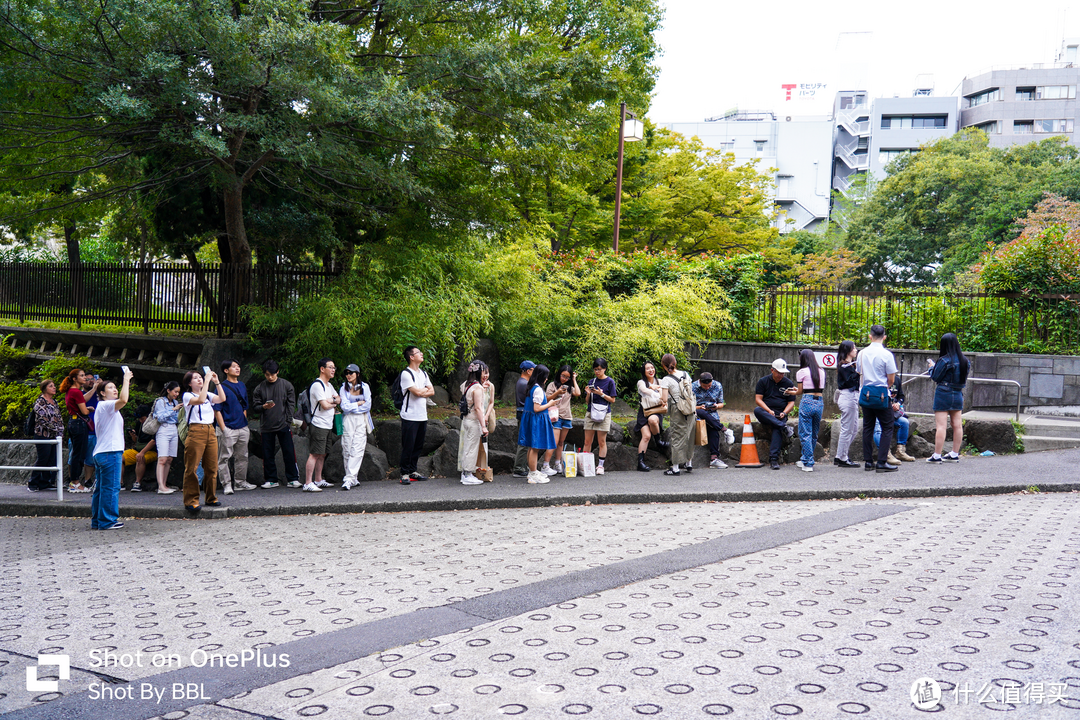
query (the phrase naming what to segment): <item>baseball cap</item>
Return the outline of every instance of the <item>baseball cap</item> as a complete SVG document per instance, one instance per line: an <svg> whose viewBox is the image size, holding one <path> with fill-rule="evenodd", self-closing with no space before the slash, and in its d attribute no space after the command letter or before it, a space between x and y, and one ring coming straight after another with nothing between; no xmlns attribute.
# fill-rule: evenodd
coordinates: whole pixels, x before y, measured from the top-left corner
<svg viewBox="0 0 1080 720"><path fill-rule="evenodd" d="M533 361L526 360L521 363L519 367L521 371L532 369L536 367L536 365Z"/></svg>
<svg viewBox="0 0 1080 720"><path fill-rule="evenodd" d="M345 369L345 373L359 373L359 367L355 364L349 364Z"/></svg>
<svg viewBox="0 0 1080 720"><path fill-rule="evenodd" d="M788 373L789 371L787 363L784 359L775 359L772 364L772 368L782 373Z"/></svg>

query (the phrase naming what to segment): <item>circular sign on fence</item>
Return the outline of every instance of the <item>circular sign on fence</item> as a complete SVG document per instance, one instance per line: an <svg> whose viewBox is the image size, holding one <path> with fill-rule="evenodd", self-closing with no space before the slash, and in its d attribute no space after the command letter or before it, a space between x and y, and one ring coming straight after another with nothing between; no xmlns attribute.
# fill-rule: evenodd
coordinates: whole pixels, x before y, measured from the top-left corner
<svg viewBox="0 0 1080 720"><path fill-rule="evenodd" d="M816 356L820 365L825 368L831 368L836 367L837 362L836 353L815 353Z"/></svg>

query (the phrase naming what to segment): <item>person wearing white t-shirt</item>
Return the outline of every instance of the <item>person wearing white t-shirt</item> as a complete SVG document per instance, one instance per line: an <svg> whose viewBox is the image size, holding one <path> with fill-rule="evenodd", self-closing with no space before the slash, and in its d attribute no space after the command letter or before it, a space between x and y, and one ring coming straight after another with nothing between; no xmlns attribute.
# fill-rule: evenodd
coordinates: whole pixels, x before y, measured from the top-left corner
<svg viewBox="0 0 1080 720"><path fill-rule="evenodd" d="M216 374L211 372L206 380L198 371L189 371L183 378L182 386L185 390L182 399L188 427L188 434L184 444L184 474L183 489L185 510L193 516L201 512L200 497L200 483L195 470L201 463L204 473L202 489L205 494L205 504L212 507L221 505L216 497L218 448L216 435L214 430L215 418L214 404L224 403L227 399ZM213 395L207 394L210 384L216 385L218 391Z"/></svg>
<svg viewBox="0 0 1080 720"><path fill-rule="evenodd" d="M305 470L305 481L303 492L318 492L331 484L322 478L323 466L332 446L334 417L337 406L342 402L330 383L336 373L336 366L330 358L324 358L319 361L319 376L308 388L312 411L312 420L308 430L309 454Z"/></svg>
<svg viewBox="0 0 1080 720"><path fill-rule="evenodd" d="M863 434L864 470L881 473L898 471L898 466L887 463L892 440L894 423L894 415L888 400L889 394L888 388L892 387L897 369L895 359L892 353L883 346L887 337L885 327L875 324L870 329L870 344L857 355L856 367L861 377L860 402L863 412ZM881 388L875 392L879 395L884 392L884 407L876 408L862 403L863 387ZM873 438L875 426L875 420L881 425L881 434L876 464L873 455Z"/></svg>
<svg viewBox="0 0 1080 720"><path fill-rule="evenodd" d="M93 490L91 505L92 514L91 529L121 529L125 525L119 521L119 493L121 485L122 459L124 448L124 437L123 418L119 411L127 404L132 373L128 369L124 375L122 389L118 391L114 382L107 382L102 391L102 399L97 405L93 418L97 436L97 442L94 452L97 477Z"/></svg>
<svg viewBox="0 0 1080 720"><path fill-rule="evenodd" d="M414 346L410 346L402 353L409 365L400 375L398 380L405 399L400 412L402 447L400 462L400 484L408 486L411 482L422 481L429 479L417 472L417 464L423 448L426 433L427 417L427 398L434 396L434 388L427 374L419 368L424 358L422 351Z"/></svg>

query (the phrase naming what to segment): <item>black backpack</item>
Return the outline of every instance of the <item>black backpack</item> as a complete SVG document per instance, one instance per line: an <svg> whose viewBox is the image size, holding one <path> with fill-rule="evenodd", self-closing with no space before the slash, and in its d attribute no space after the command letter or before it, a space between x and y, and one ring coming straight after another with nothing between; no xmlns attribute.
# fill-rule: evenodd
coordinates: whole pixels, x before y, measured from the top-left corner
<svg viewBox="0 0 1080 720"><path fill-rule="evenodd" d="M307 428L311 424L313 415L313 409L309 391L315 382L322 382L317 380L312 382L304 392L299 395L298 400L298 409L299 417L302 422L302 430Z"/></svg>
<svg viewBox="0 0 1080 720"><path fill-rule="evenodd" d="M36 415L35 410L31 409L24 423L24 435L27 437L33 437L36 423Z"/></svg>
<svg viewBox="0 0 1080 720"><path fill-rule="evenodd" d="M468 394L472 387L478 384L475 380L466 387L459 402L459 406L460 418L463 419L469 414L468 404Z"/></svg>
<svg viewBox="0 0 1080 720"><path fill-rule="evenodd" d="M391 397L395 407L400 412L404 407L407 411L408 405L408 399L401 388L401 373L391 388ZM408 372L415 383L415 376L409 367L402 372ZM410 391L409 395L413 394Z"/></svg>

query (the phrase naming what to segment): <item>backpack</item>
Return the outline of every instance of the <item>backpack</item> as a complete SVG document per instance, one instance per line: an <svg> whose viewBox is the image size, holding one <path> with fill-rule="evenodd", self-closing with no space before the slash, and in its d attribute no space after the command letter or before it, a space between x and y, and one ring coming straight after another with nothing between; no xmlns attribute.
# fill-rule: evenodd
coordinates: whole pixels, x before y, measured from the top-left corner
<svg viewBox="0 0 1080 720"><path fill-rule="evenodd" d="M395 407L400 412L404 408L407 412L408 406L408 398L401 388L401 373L391 388L391 397ZM409 367L402 372L408 372L415 383L415 376ZM408 395L412 395L411 391Z"/></svg>
<svg viewBox="0 0 1080 720"><path fill-rule="evenodd" d="M177 430L179 441L186 444L189 426L188 427L187 406L181 403L178 413Z"/></svg>
<svg viewBox="0 0 1080 720"><path fill-rule="evenodd" d="M469 414L468 401L468 394L472 387L479 383L474 382L469 384L465 389L459 402L459 406L460 418L463 419Z"/></svg>
<svg viewBox="0 0 1080 720"><path fill-rule="evenodd" d="M678 410L685 415L692 415L696 413L696 407L692 387L687 372L682 372L679 378L680 396L676 404Z"/></svg>
<svg viewBox="0 0 1080 720"><path fill-rule="evenodd" d="M24 423L24 435L27 437L33 437L36 423L36 413L32 407Z"/></svg>
<svg viewBox="0 0 1080 720"><path fill-rule="evenodd" d="M309 386L306 391L300 394L298 398L298 409L299 417L302 422L302 430L311 424L313 416L313 409L310 395L310 391L315 382L321 381L313 381Z"/></svg>

